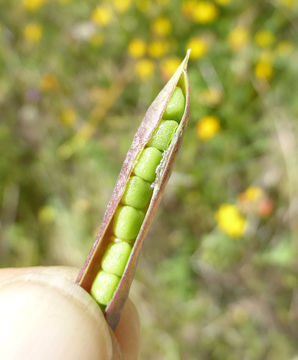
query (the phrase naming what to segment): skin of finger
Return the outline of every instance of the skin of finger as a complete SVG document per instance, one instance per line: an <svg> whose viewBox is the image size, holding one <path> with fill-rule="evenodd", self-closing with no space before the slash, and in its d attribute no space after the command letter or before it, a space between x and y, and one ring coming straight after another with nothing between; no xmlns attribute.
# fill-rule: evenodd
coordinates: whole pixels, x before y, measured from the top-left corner
<svg viewBox="0 0 298 360"><path fill-rule="evenodd" d="M122 312L121 318L119 323L115 331L115 335L117 339L121 349L121 351L125 359L129 359L133 360L138 359L139 355L140 347L140 323L138 314L136 309L132 301L128 299ZM129 322L129 331L127 331L127 325Z"/></svg>
<svg viewBox="0 0 298 360"><path fill-rule="evenodd" d="M130 301L124 311L125 317L120 320L121 331L114 334L108 326L98 306L86 292L73 282L78 272L76 268L57 267L41 268L11 269L4 269L0 271L0 306L0 333L5 335L0 337L0 358L5 358L5 350L10 358L23 358L24 353L31 355L26 357L32 359L38 358L75 359L116 359L121 358L118 343L123 351L123 359L137 359L139 348L139 333L137 312ZM126 344L125 340L128 333L135 337L136 341L132 346Z"/></svg>

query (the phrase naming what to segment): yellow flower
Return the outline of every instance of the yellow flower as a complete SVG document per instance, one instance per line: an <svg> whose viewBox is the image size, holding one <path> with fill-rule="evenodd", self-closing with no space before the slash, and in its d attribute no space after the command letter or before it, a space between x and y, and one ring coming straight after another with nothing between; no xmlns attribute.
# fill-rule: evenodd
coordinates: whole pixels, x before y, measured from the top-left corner
<svg viewBox="0 0 298 360"><path fill-rule="evenodd" d="M151 57L155 58L159 58L163 56L168 50L169 48L169 44L166 42L159 40L155 40L148 45L148 53Z"/></svg>
<svg viewBox="0 0 298 360"><path fill-rule="evenodd" d="M215 0L215 2L222 6L225 6L231 3L232 0Z"/></svg>
<svg viewBox="0 0 298 360"><path fill-rule="evenodd" d="M167 17L160 17L156 19L155 19L151 25L151 29L154 34L161 36L164 36L169 35L172 29L172 25L170 21Z"/></svg>
<svg viewBox="0 0 298 360"><path fill-rule="evenodd" d="M144 12L145 12L149 11L152 5L152 0L136 0L136 7L137 7L139 11Z"/></svg>
<svg viewBox="0 0 298 360"><path fill-rule="evenodd" d="M297 5L297 1L295 0L279 0L280 4L288 8L292 8L295 6L295 2Z"/></svg>
<svg viewBox="0 0 298 360"><path fill-rule="evenodd" d="M24 29L24 36L27 41L31 43L38 43L42 36L42 26L37 23L30 23L26 25Z"/></svg>
<svg viewBox="0 0 298 360"><path fill-rule="evenodd" d="M228 40L229 45L231 49L235 51L239 50L245 46L246 44L247 46L249 35L247 28L237 27L230 32Z"/></svg>
<svg viewBox="0 0 298 360"><path fill-rule="evenodd" d="M216 6L212 3L208 1L199 1L196 5L194 9L193 16L193 18L196 22L205 24L214 21L218 15L218 10Z"/></svg>
<svg viewBox="0 0 298 360"><path fill-rule="evenodd" d="M156 0L158 4L159 3L161 5L167 5L168 4L170 0Z"/></svg>
<svg viewBox="0 0 298 360"><path fill-rule="evenodd" d="M279 43L276 50L277 54L277 55L282 56L286 56L293 52L294 48L293 43L292 43L289 41L283 41Z"/></svg>
<svg viewBox="0 0 298 360"><path fill-rule="evenodd" d="M245 322L249 319L249 315L247 311L244 306L238 305L234 305L230 311L231 313L231 317L234 324L237 325L243 324Z"/></svg>
<svg viewBox="0 0 298 360"><path fill-rule="evenodd" d="M247 188L244 194L246 200L253 203L253 202L257 202L264 196L264 192L263 191L260 187L252 186L248 188Z"/></svg>
<svg viewBox="0 0 298 360"><path fill-rule="evenodd" d="M23 4L26 9L30 11L34 11L37 10L43 5L44 1L45 0L23 0Z"/></svg>
<svg viewBox="0 0 298 360"><path fill-rule="evenodd" d="M53 92L58 90L60 86L57 78L54 74L50 73L47 73L42 76L40 80L40 87L42 91L47 92Z"/></svg>
<svg viewBox="0 0 298 360"><path fill-rule="evenodd" d="M259 57L259 60L264 61L266 61L272 63L274 60L274 55L273 51L269 50L271 51L266 50L264 51L262 51Z"/></svg>
<svg viewBox="0 0 298 360"><path fill-rule="evenodd" d="M80 198L76 200L74 204L75 209L80 212L85 212L89 210L91 206L91 204L89 200L85 198Z"/></svg>
<svg viewBox="0 0 298 360"><path fill-rule="evenodd" d="M72 126L75 122L77 117L76 111L72 108L67 108L63 110L62 111L60 115L60 120L63 125L68 127Z"/></svg>
<svg viewBox="0 0 298 360"><path fill-rule="evenodd" d="M275 38L272 32L265 30L261 30L256 33L255 38L256 43L261 47L266 47L270 46L274 42Z"/></svg>
<svg viewBox="0 0 298 360"><path fill-rule="evenodd" d="M181 10L184 16L191 18L192 18L196 7L196 1L194 0L185 0L187 1L183 1L181 6Z"/></svg>
<svg viewBox="0 0 298 360"><path fill-rule="evenodd" d="M243 236L245 229L246 225L246 221L244 217L240 213L238 209L235 205L227 204L222 204L216 213L216 219L218 223L219 228L230 236L234 238Z"/></svg>
<svg viewBox="0 0 298 360"><path fill-rule="evenodd" d="M273 70L272 65L270 61L266 60L261 60L256 64L255 69L255 75L258 79L265 80L270 80L271 76L272 78Z"/></svg>
<svg viewBox="0 0 298 360"><path fill-rule="evenodd" d="M188 42L186 47L187 49L191 49L190 57L194 59L198 59L204 56L208 50L208 46L205 40L199 37L192 37Z"/></svg>
<svg viewBox="0 0 298 360"><path fill-rule="evenodd" d="M153 61L148 59L141 59L143 60L139 60L136 65L136 72L139 77L141 80L145 80L149 78L153 75L154 71L155 65Z"/></svg>
<svg viewBox="0 0 298 360"><path fill-rule="evenodd" d="M222 100L223 96L222 91L216 88L209 88L202 93L200 97L200 99L202 95L202 100L201 102L206 105L212 105L210 106L218 105Z"/></svg>
<svg viewBox="0 0 298 360"><path fill-rule="evenodd" d="M218 118L214 116L208 116L201 118L198 122L196 128L197 135L200 139L204 141L208 140L212 138L219 132L220 128L220 124Z"/></svg>
<svg viewBox="0 0 298 360"><path fill-rule="evenodd" d="M174 73L177 69L181 62L181 59L177 57L173 56L171 57L169 57L162 60L160 64L160 67L162 75L167 79L169 79Z"/></svg>
<svg viewBox="0 0 298 360"><path fill-rule="evenodd" d="M111 22L113 15L111 8L107 5L100 5L96 7L92 14L92 20L95 24L104 26Z"/></svg>
<svg viewBox="0 0 298 360"><path fill-rule="evenodd" d="M134 58L138 58L143 57L146 51L146 43L141 39L137 38L132 40L131 41L128 46L128 51L130 56Z"/></svg>
<svg viewBox="0 0 298 360"><path fill-rule="evenodd" d="M41 223L47 224L53 222L53 219L54 221L56 215L55 212L54 208L51 206L46 205L39 209L38 214L38 218Z"/></svg>
<svg viewBox="0 0 298 360"><path fill-rule="evenodd" d="M104 37L102 33L96 33L92 35L89 40L90 44L94 47L98 47L102 45L104 40Z"/></svg>
<svg viewBox="0 0 298 360"><path fill-rule="evenodd" d="M113 0L113 4L116 10L122 13L127 11L131 5L131 0Z"/></svg>

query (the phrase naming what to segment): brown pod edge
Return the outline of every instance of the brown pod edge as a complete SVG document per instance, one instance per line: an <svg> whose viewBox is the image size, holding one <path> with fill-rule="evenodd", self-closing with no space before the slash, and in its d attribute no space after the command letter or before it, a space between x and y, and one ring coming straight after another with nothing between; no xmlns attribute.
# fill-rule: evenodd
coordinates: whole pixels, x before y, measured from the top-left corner
<svg viewBox="0 0 298 360"><path fill-rule="evenodd" d="M122 309L128 296L129 290L134 276L137 263L144 239L149 229L158 206L167 181L170 175L174 160L181 143L185 127L187 126L189 116L190 96L190 88L187 73L187 66L190 50L188 50L186 56L176 71L155 99L147 111L143 120L135 135L124 162L102 222L96 239L82 268L81 269L76 282L89 293L93 282L101 266L101 260L110 241L112 234L112 222L115 212L119 205L129 179L135 165L142 151L152 136L153 132L157 128L171 96L177 85L181 87L185 97L185 111L169 147L164 153L161 163L158 168L153 193L144 220L134 244L125 269L113 297L105 309L104 314L111 328L115 329L119 321Z"/></svg>

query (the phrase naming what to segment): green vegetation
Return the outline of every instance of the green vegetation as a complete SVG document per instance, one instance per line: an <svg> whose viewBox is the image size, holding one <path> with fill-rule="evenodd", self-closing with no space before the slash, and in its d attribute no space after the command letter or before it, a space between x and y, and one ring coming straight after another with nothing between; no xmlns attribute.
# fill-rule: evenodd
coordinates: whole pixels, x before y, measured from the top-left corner
<svg viewBox="0 0 298 360"><path fill-rule="evenodd" d="M21 266L59 264L81 267L94 240L121 166L134 134L148 106L185 55L186 48L192 48L189 70L191 85L191 111L189 125L160 209L146 240L131 294L140 311L143 338L141 359L266 360L294 359L298 356L297 307L298 271L297 267L298 131L298 64L297 38L298 0L251 1L229 0L200 1L134 0L87 1L63 0L11 0L0 2L0 266Z"/></svg>

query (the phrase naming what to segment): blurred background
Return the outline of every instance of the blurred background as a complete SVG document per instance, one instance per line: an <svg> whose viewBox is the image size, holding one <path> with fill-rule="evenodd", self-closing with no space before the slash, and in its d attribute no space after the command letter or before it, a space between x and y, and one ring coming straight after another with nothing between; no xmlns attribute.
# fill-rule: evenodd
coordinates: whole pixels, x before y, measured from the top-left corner
<svg viewBox="0 0 298 360"><path fill-rule="evenodd" d="M297 48L298 0L209 0L135 0L88 1L68 0L7 0L0 3L0 266L63 265L81 266L94 240L105 209L132 138L147 108L183 58L188 47L192 49L189 73L192 91L190 121L176 165L157 216L147 238L131 293L138 307L142 324L142 359L281 360L298 360L298 265L297 261L298 211L298 122L298 53Z"/></svg>

